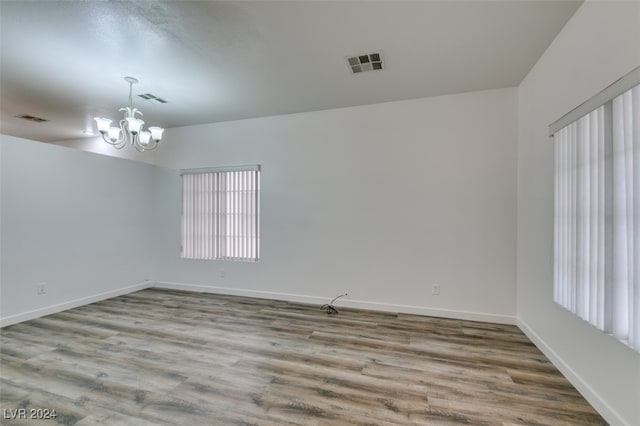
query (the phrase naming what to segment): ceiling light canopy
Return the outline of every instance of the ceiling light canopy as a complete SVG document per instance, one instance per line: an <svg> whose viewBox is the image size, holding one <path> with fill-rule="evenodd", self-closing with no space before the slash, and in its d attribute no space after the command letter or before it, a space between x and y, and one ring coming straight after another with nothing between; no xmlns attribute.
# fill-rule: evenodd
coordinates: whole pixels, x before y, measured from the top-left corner
<svg viewBox="0 0 640 426"><path fill-rule="evenodd" d="M136 117L137 114L143 116L142 112L132 106L132 88L133 84L138 83L138 79L131 77L125 77L124 80L128 82L130 86L128 106L119 109L123 113L125 117L119 121L119 127L111 126L112 120L107 118L95 117L98 129L102 136L104 141L112 145L117 149L121 149L128 143L134 146L136 150L140 152L155 149L162 138L164 128L156 127L149 127L148 130L143 130L144 121Z"/></svg>

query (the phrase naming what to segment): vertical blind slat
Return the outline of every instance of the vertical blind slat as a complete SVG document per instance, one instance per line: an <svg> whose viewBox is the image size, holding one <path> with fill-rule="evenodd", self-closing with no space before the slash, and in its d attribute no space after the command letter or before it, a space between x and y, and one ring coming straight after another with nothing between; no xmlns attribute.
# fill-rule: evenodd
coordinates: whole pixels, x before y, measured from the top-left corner
<svg viewBox="0 0 640 426"><path fill-rule="evenodd" d="M190 173L182 175L182 247L181 254L182 258L201 259L221 259L255 261L259 259L259 234L257 226L258 222L259 170Z"/></svg>
<svg viewBox="0 0 640 426"><path fill-rule="evenodd" d="M554 279L553 297L555 301L591 324L625 342L640 353L640 86L637 86L555 133L554 194Z"/></svg>

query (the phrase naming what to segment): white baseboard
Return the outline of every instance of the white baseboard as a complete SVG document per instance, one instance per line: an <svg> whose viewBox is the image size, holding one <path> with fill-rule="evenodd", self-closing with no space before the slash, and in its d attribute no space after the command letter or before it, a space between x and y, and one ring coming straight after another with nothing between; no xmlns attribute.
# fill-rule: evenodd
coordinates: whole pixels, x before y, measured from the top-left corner
<svg viewBox="0 0 640 426"><path fill-rule="evenodd" d="M582 395L598 412L611 426L630 426L630 423L624 421L601 397L580 375L575 372L567 362L561 357L536 333L523 321L518 318L517 325L527 336L531 340Z"/></svg>
<svg viewBox="0 0 640 426"><path fill-rule="evenodd" d="M388 312L401 313L476 321L515 325L516 321L514 316L443 309L439 309L408 305L391 304L357 300L344 298L339 301L339 306L353 308ZM309 296L296 294L263 291L191 284L157 281L154 287L159 288L239 296L271 299L322 305L329 301L330 297Z"/></svg>
<svg viewBox="0 0 640 426"><path fill-rule="evenodd" d="M4 327L10 325L48 315L103 300L151 287L154 285L154 281L145 281L140 283L106 292L53 305L22 313L0 318L0 327Z"/></svg>
<svg viewBox="0 0 640 426"><path fill-rule="evenodd" d="M477 321L493 323L515 325L516 323L516 317L507 315L478 312L432 308L409 305L392 304L355 300L350 302L345 301L344 305L350 307L371 310L428 316L473 321Z"/></svg>

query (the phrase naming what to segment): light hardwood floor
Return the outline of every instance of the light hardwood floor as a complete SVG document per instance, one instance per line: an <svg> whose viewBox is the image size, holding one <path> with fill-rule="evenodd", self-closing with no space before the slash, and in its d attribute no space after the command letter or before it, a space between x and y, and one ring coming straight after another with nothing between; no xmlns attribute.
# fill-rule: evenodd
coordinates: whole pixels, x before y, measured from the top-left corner
<svg viewBox="0 0 640 426"><path fill-rule="evenodd" d="M378 425L423 424L581 425L607 424L517 327L419 316L341 309L339 315L328 316L316 306L247 298L149 289L4 328L0 331L0 410L23 408L56 409L58 423L84 425L134 425L157 424L190 425L278 425L293 424ZM0 419L0 424L46 424L54 422Z"/></svg>

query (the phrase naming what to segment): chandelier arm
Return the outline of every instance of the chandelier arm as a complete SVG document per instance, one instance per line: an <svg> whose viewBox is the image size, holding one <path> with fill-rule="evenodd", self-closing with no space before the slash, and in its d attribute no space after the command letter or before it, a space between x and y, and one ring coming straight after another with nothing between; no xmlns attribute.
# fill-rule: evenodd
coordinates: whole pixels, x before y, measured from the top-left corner
<svg viewBox="0 0 640 426"><path fill-rule="evenodd" d="M143 152L145 149L139 141L139 139L138 135L132 137L132 144L137 151L139 152Z"/></svg>
<svg viewBox="0 0 640 426"><path fill-rule="evenodd" d="M122 119L119 124L120 124L120 130L121 128L120 136L118 140L118 143L121 148L125 146L127 146L126 145L128 141L128 131L126 127L126 120Z"/></svg>
<svg viewBox="0 0 640 426"><path fill-rule="evenodd" d="M150 151L156 149L159 144L158 142L153 141L153 145L152 146L151 142L146 146L142 146L141 144L141 151L138 152L146 151Z"/></svg>
<svg viewBox="0 0 640 426"><path fill-rule="evenodd" d="M137 108L136 108L128 106L127 107L123 107L118 110L124 113L123 114L125 118L129 117L131 118L135 118L136 114L138 114L143 117L143 113Z"/></svg>
<svg viewBox="0 0 640 426"><path fill-rule="evenodd" d="M122 149L125 145L124 141L120 137L119 139L115 141L111 141L108 137L106 133L102 135L102 139L109 144L113 146L117 149Z"/></svg>
<svg viewBox="0 0 640 426"><path fill-rule="evenodd" d="M110 140L107 135L107 133L103 133L102 135L102 139L106 142L111 145L115 145L115 143Z"/></svg>
<svg viewBox="0 0 640 426"><path fill-rule="evenodd" d="M118 143L123 147L128 143L131 137L130 132L129 132L126 120L124 118L120 120L121 137L119 138Z"/></svg>

